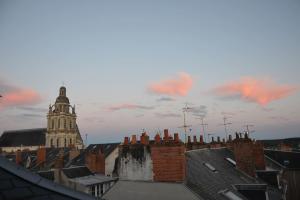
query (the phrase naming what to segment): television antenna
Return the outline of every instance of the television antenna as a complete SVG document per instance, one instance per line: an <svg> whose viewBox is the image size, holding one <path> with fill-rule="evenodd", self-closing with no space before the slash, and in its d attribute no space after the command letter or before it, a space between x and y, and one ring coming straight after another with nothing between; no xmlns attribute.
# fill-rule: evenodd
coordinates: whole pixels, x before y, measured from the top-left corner
<svg viewBox="0 0 300 200"><path fill-rule="evenodd" d="M246 130L248 134L249 137L250 135L250 133L254 133L255 131L256 130L252 130L248 127L254 127L254 125L252 124L247 124L243 126L246 127Z"/></svg>
<svg viewBox="0 0 300 200"><path fill-rule="evenodd" d="M227 142L227 134L228 136L227 126L233 123L227 121L229 117L224 116L223 119L223 124L220 124L224 126L225 134L225 139Z"/></svg>
<svg viewBox="0 0 300 200"><path fill-rule="evenodd" d="M187 125L186 120L186 116L188 111L189 112L192 108L187 106L189 105L186 103L184 108L182 108L183 114L183 126L182 126L178 128L182 128L184 129L185 137L185 143L187 143L187 128L191 127L191 125Z"/></svg>

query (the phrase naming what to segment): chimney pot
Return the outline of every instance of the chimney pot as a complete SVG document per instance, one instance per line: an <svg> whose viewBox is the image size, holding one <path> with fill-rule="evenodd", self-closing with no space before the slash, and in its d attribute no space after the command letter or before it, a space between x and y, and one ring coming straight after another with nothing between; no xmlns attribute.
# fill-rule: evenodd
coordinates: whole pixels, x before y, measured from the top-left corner
<svg viewBox="0 0 300 200"><path fill-rule="evenodd" d="M136 144L136 135L132 135L131 144Z"/></svg>
<svg viewBox="0 0 300 200"><path fill-rule="evenodd" d="M196 143L197 143L197 138L194 134L193 138L193 142Z"/></svg>
<svg viewBox="0 0 300 200"><path fill-rule="evenodd" d="M165 141L169 140L169 136L168 129L164 129L164 136L163 140Z"/></svg>
<svg viewBox="0 0 300 200"><path fill-rule="evenodd" d="M214 137L212 137L212 142L214 142Z"/></svg>
<svg viewBox="0 0 300 200"><path fill-rule="evenodd" d="M217 140L217 142L220 143L220 137L218 135Z"/></svg>
<svg viewBox="0 0 300 200"><path fill-rule="evenodd" d="M203 135L200 135L200 143L203 144Z"/></svg>
<svg viewBox="0 0 300 200"><path fill-rule="evenodd" d="M126 137L124 139L124 145L128 145L129 143L129 139L130 138Z"/></svg>
<svg viewBox="0 0 300 200"><path fill-rule="evenodd" d="M188 136L188 143L191 143L191 138L192 137Z"/></svg>
<svg viewBox="0 0 300 200"><path fill-rule="evenodd" d="M232 140L232 136L230 134L229 136L229 142L233 141Z"/></svg>
<svg viewBox="0 0 300 200"><path fill-rule="evenodd" d="M161 142L161 139L159 134L157 133L155 136L155 143L158 144Z"/></svg>
<svg viewBox="0 0 300 200"><path fill-rule="evenodd" d="M174 140L175 142L179 142L179 134L178 133L174 133Z"/></svg>

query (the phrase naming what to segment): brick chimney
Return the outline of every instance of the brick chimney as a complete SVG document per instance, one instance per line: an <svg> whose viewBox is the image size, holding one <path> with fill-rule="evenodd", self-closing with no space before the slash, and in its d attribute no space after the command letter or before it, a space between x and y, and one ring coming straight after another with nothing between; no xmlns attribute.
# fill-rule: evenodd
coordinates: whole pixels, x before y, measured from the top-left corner
<svg viewBox="0 0 300 200"><path fill-rule="evenodd" d="M196 143L197 143L197 136L194 135L193 138L193 142Z"/></svg>
<svg viewBox="0 0 300 200"><path fill-rule="evenodd" d="M56 158L54 165L54 168L58 169L62 169L64 166L64 151L65 150L61 149L58 154L57 160Z"/></svg>
<svg viewBox="0 0 300 200"><path fill-rule="evenodd" d="M39 147L37 151L37 164L39 165L43 163L45 163L46 159L46 148L44 147Z"/></svg>
<svg viewBox="0 0 300 200"><path fill-rule="evenodd" d="M129 144L129 138L128 137L124 137L124 143L122 144L127 145Z"/></svg>
<svg viewBox="0 0 300 200"><path fill-rule="evenodd" d="M253 144L253 154L255 165L256 170L265 170L266 166L265 163L264 148L262 143L257 141L254 143Z"/></svg>
<svg viewBox="0 0 300 200"><path fill-rule="evenodd" d="M99 151L93 152L87 152L85 155L85 163L86 165L89 169L91 171L94 173L100 173L105 174L105 156L101 148Z"/></svg>
<svg viewBox="0 0 300 200"><path fill-rule="evenodd" d="M200 135L200 144L201 144L205 143L203 141L203 135Z"/></svg>
<svg viewBox="0 0 300 200"><path fill-rule="evenodd" d="M136 144L136 135L132 135L131 144Z"/></svg>
<svg viewBox="0 0 300 200"><path fill-rule="evenodd" d="M265 163L264 148L262 143L254 140L252 141L247 133L244 134L244 138L242 138L242 134L240 132L240 136L237 132L236 134L236 138L233 142L233 149L237 165L237 169L238 168L250 175L254 177L256 175L255 170L265 170L266 166Z"/></svg>
<svg viewBox="0 0 300 200"><path fill-rule="evenodd" d="M78 156L80 153L80 151L78 149L74 148L72 148L69 152L69 160L71 160Z"/></svg>
<svg viewBox="0 0 300 200"><path fill-rule="evenodd" d="M180 142L179 138L179 134L178 133L174 133L174 142L178 143L179 142Z"/></svg>
<svg viewBox="0 0 300 200"><path fill-rule="evenodd" d="M161 143L161 139L159 134L157 133L155 136L155 143L157 144Z"/></svg>
<svg viewBox="0 0 300 200"><path fill-rule="evenodd" d="M19 165L22 161L22 151L21 150L17 150L16 152L16 156L15 160L17 165Z"/></svg>

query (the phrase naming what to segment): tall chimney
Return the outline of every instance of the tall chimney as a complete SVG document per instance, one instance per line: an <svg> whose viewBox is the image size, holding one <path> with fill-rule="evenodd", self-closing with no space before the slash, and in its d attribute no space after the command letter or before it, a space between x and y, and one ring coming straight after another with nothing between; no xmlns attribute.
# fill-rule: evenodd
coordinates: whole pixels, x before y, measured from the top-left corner
<svg viewBox="0 0 300 200"><path fill-rule="evenodd" d="M38 165L44 163L46 160L46 148L44 147L39 147L37 151L37 163Z"/></svg>
<svg viewBox="0 0 300 200"><path fill-rule="evenodd" d="M136 135L132 135L131 144L136 144Z"/></svg>
<svg viewBox="0 0 300 200"><path fill-rule="evenodd" d="M19 165L22 161L22 151L21 150L17 150L16 153L16 159L15 160L17 165Z"/></svg>

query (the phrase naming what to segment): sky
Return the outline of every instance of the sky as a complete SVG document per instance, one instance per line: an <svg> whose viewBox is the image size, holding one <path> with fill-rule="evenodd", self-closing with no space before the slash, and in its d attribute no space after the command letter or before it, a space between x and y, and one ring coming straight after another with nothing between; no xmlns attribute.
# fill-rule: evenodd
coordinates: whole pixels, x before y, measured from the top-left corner
<svg viewBox="0 0 300 200"><path fill-rule="evenodd" d="M151 137L167 128L173 133L178 132L183 138L183 115L182 108L187 104L190 108L187 113L188 134L199 136L202 132L200 117L204 119L206 133L224 137L223 117L227 117L228 132L245 131L245 124L251 124L252 136L257 139L269 139L295 137L300 137L300 83L299 79L300 71L300 2L296 0L256 0L252 1L236 0L208 0L168 1L164 0L142 1L96 1L58 0L46 1L34 0L22 1L0 0L0 95L0 133L5 130L46 127L46 117L49 104L54 104L60 86L64 85L72 105L76 105L77 121L83 138L88 135L87 143L98 143L122 141L124 136L139 135L145 129Z"/></svg>

